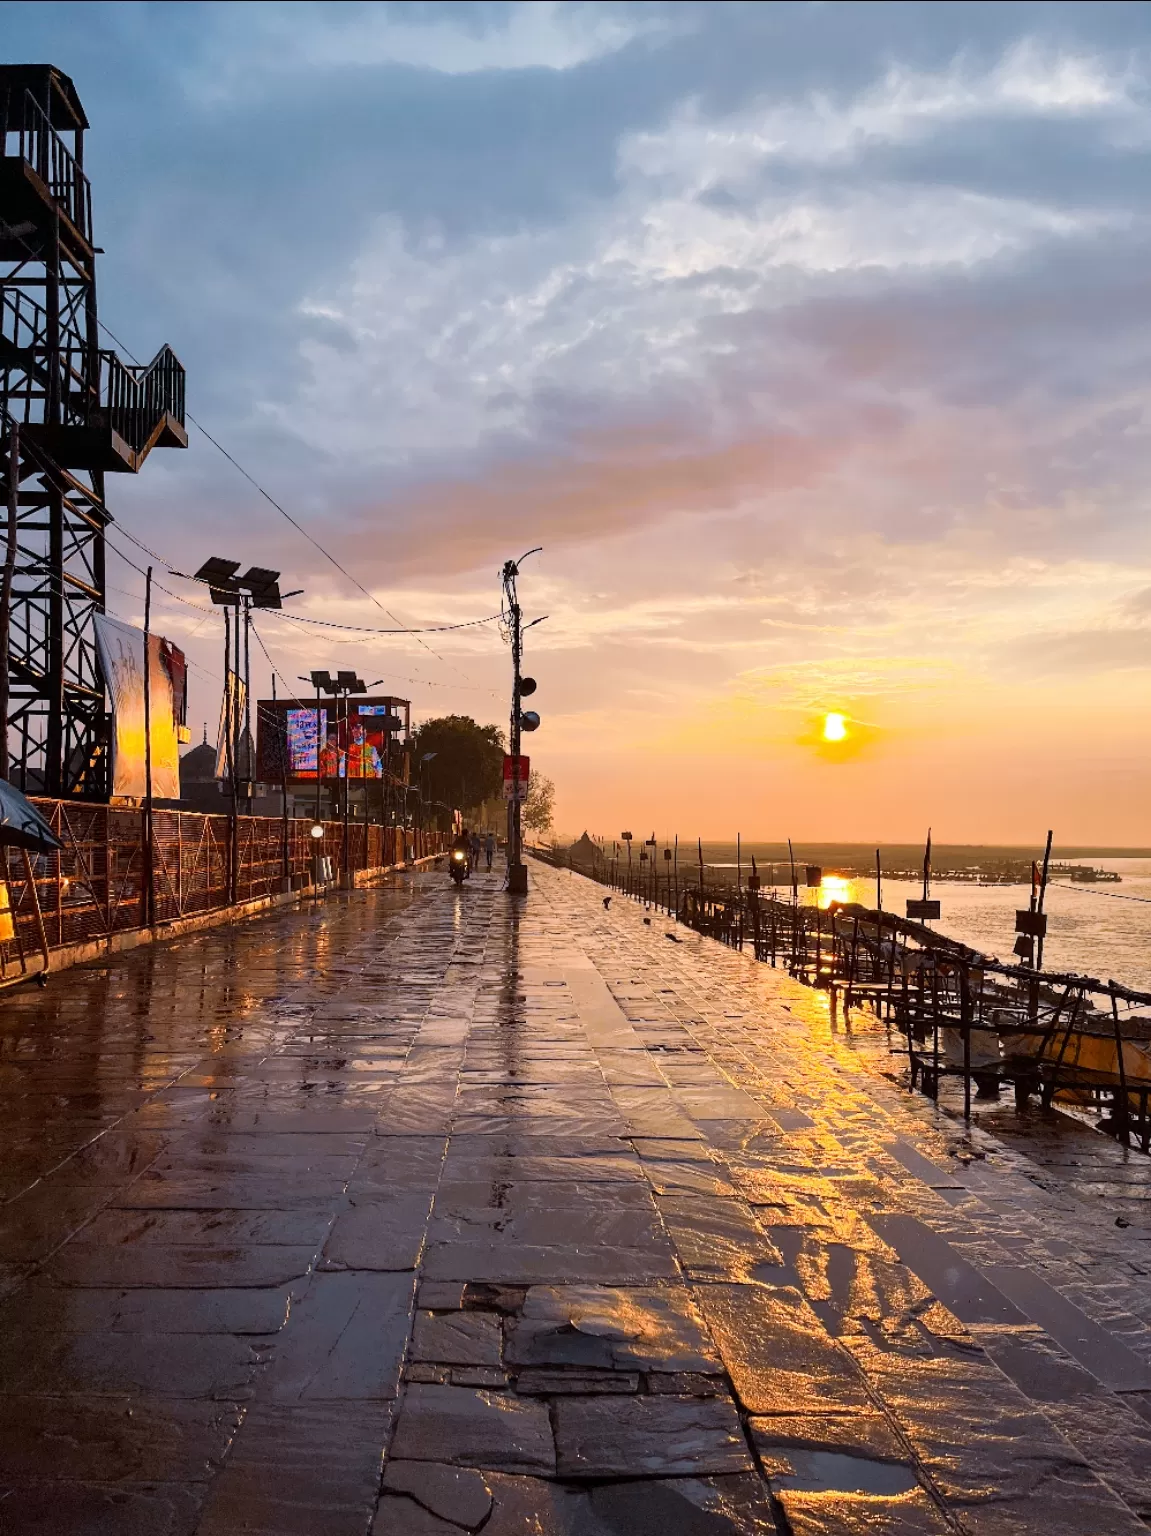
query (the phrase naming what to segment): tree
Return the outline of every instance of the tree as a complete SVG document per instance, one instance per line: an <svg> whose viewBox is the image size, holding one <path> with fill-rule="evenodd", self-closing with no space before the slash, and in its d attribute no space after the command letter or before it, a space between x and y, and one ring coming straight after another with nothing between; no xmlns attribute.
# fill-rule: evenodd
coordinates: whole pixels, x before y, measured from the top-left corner
<svg viewBox="0 0 1151 1536"><path fill-rule="evenodd" d="M499 728L493 725L482 726L468 716L451 715L426 721L412 734L412 772L415 783L421 783L427 800L443 802L449 808L469 812L501 791L504 742ZM435 753L428 763L420 762L424 756Z"/></svg>
<svg viewBox="0 0 1151 1536"><path fill-rule="evenodd" d="M555 789L554 783L548 778L533 769L529 773L528 788L522 811L522 824L527 830L539 834L549 831L553 825Z"/></svg>

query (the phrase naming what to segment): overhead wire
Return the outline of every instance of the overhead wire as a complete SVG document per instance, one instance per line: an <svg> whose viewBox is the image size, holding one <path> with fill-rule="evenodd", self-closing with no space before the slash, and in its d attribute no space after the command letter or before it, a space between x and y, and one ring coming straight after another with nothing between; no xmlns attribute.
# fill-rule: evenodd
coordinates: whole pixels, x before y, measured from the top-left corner
<svg viewBox="0 0 1151 1536"><path fill-rule="evenodd" d="M337 570L397 625L402 627L402 621L350 572L290 513L259 482L191 413L185 410L186 417L217 450L291 526L297 530ZM401 632L414 634L419 644L443 664L467 678L467 674L446 659L420 638L420 630L401 628ZM99 327L138 366L142 365L131 351L102 320L98 320Z"/></svg>
<svg viewBox="0 0 1151 1536"><path fill-rule="evenodd" d="M1072 890L1079 894L1087 894L1110 899L1116 899L1145 904L1151 904L1151 898L1134 896L1118 893L1099 891L1087 888L1080 883L1059 881L1052 884L1057 884L1059 888Z"/></svg>

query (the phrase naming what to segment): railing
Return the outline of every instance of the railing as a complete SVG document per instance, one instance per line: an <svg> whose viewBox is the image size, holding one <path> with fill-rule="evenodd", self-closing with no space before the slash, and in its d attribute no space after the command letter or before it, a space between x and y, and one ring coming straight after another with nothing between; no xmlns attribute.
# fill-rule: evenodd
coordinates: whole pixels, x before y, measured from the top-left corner
<svg viewBox="0 0 1151 1536"><path fill-rule="evenodd" d="M166 344L148 365L127 365L111 350L100 351L101 375L100 397L109 424L136 453L146 448L166 413L183 426L185 417L185 370L172 350Z"/></svg>
<svg viewBox="0 0 1151 1536"><path fill-rule="evenodd" d="M58 347L67 420L93 426L109 425L137 454L144 450L167 415L184 426L186 371L175 354L166 344L148 365L127 365L111 349L98 351L99 381L89 382L86 371L91 354L84 345L66 343ZM0 336L26 355L28 372L47 391L48 311L23 290L10 289L0 293ZM33 397L25 393L25 417Z"/></svg>
<svg viewBox="0 0 1151 1536"><path fill-rule="evenodd" d="M864 1006L904 1036L897 1053L907 1058L909 1083L936 1098L947 1077L962 1078L964 1115L970 1118L972 1089L994 1098L1003 1083L1012 1083L1018 1103L1036 1094L1047 1108L1057 1098L1104 1111L1103 1128L1151 1153L1151 1017L1132 1013L1151 1004L1151 996L1113 980L1006 965L948 937L892 913L833 902L824 908L720 883L709 889L703 872L681 875L677 863L660 870L655 861L629 865L605 858L590 866L573 864L566 854L536 847L533 855L557 867L573 869L673 920L789 973L806 984L830 990L833 1008Z"/></svg>
<svg viewBox="0 0 1151 1536"><path fill-rule="evenodd" d="M14 939L0 943L0 981L18 977L42 951L42 936L50 951L97 941L148 926L148 907L157 926L280 893L288 881L296 890L311 885L316 856L329 857L333 871L349 873L384 868L442 851L443 834L360 823L327 822L322 840L310 836L313 821L275 817L240 817L162 810L153 811L153 848L148 848L144 813L136 809L39 798L33 800L64 845L58 851L31 857L27 867L18 849L0 849L0 876L7 875L15 928Z"/></svg>
<svg viewBox="0 0 1151 1536"><path fill-rule="evenodd" d="M75 159L51 124L48 117L30 92L25 91L18 118L10 105L3 150L6 156L10 153L9 140L14 140L16 158L24 160L46 185L53 199L80 235L90 244L92 239L92 212L90 183Z"/></svg>

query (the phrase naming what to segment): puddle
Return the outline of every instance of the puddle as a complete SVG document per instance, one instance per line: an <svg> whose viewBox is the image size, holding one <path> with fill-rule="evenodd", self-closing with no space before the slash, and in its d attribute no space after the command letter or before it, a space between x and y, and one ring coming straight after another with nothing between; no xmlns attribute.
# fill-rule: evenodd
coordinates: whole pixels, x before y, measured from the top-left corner
<svg viewBox="0 0 1151 1536"><path fill-rule="evenodd" d="M908 1466L828 1451L795 1449L789 1448L785 1454L793 1470L783 1476L773 1475L772 1481L781 1487L801 1492L836 1492L894 1496L913 1491L919 1485L913 1472Z"/></svg>

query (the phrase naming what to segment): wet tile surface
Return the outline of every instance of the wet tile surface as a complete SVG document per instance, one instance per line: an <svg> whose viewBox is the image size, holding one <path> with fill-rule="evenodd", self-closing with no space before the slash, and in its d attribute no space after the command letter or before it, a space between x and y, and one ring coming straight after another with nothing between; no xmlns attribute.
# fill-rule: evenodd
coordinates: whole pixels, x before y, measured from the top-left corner
<svg viewBox="0 0 1151 1536"><path fill-rule="evenodd" d="M1123 1536L1151 1519L1151 1223L1116 1229L1114 1217L1148 1201L1151 1164L1073 1126L987 1113L971 1131L899 1085L881 1050L863 1049L819 994L708 942L666 943L670 925L565 874L533 866L529 899L512 905L493 875L456 892L435 872L139 952L4 998L0 1036L0 1530L173 1536L387 1536L482 1531L494 1536L844 1536L848 1533Z"/></svg>

